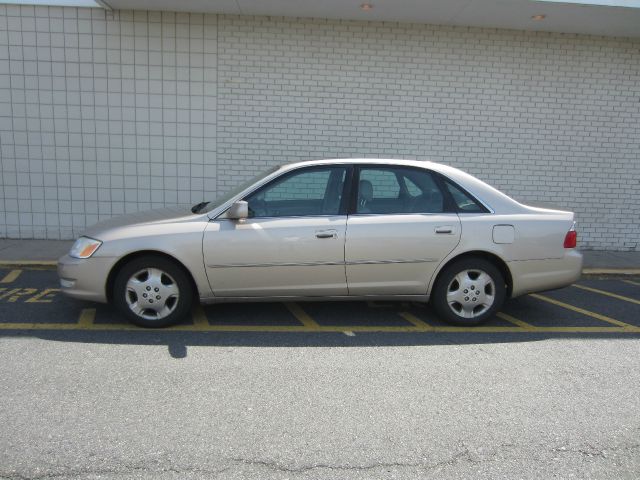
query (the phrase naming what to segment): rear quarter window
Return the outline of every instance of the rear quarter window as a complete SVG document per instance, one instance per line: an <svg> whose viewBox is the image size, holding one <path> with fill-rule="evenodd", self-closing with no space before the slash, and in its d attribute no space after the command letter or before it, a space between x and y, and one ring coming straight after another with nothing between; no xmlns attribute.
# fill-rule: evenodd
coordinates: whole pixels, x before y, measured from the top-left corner
<svg viewBox="0 0 640 480"><path fill-rule="evenodd" d="M454 184L449 180L445 180L446 187L453 199L455 205L459 212L464 213L487 213L487 209L483 206L473 197L458 186Z"/></svg>

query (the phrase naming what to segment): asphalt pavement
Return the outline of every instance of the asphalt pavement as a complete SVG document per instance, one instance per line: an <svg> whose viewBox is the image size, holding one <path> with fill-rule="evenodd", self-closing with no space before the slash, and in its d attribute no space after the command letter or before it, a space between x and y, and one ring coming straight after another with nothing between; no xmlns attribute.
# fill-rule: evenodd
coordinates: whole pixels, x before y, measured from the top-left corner
<svg viewBox="0 0 640 480"><path fill-rule="evenodd" d="M171 329L153 332L128 325L109 307L68 299L59 294L53 269L0 267L0 479L117 479L303 479L522 478L637 479L640 475L640 399L640 278L632 276L586 276L574 287L508 301L499 317L480 329L450 327L440 322L429 307L392 302L374 302L219 305L194 310L191 320Z"/></svg>

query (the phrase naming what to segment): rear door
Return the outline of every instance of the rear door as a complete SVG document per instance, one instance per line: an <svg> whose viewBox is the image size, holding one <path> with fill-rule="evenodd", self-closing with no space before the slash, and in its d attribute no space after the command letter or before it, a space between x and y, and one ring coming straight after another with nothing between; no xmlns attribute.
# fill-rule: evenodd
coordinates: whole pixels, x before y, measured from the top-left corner
<svg viewBox="0 0 640 480"><path fill-rule="evenodd" d="M446 199L439 181L435 175L428 170L414 167L375 165L363 165L356 168L354 184L356 191L347 222L347 235L345 247L345 260L349 295L391 294L424 295L437 265L459 244L461 229L459 217Z"/></svg>

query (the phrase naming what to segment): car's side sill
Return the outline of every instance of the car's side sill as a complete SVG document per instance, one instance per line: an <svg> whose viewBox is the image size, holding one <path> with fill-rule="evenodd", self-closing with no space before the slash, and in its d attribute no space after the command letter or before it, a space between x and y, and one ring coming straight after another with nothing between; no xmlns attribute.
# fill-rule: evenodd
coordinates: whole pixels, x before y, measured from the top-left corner
<svg viewBox="0 0 640 480"><path fill-rule="evenodd" d="M419 302L426 302L430 299L428 295L352 295L346 296L279 296L257 297L209 297L200 299L201 303L205 304L224 303L266 302L289 302L338 301L374 301Z"/></svg>

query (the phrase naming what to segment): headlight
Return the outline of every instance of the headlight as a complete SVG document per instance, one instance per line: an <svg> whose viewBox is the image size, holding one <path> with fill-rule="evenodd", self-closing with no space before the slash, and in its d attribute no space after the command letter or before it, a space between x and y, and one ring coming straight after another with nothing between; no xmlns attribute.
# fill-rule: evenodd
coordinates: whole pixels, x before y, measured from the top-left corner
<svg viewBox="0 0 640 480"><path fill-rule="evenodd" d="M81 237L76 240L69 253L70 256L76 258L83 259L91 257L100 246L103 242L87 237Z"/></svg>

